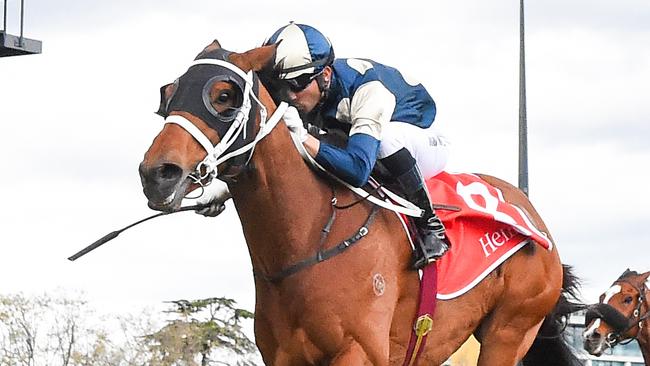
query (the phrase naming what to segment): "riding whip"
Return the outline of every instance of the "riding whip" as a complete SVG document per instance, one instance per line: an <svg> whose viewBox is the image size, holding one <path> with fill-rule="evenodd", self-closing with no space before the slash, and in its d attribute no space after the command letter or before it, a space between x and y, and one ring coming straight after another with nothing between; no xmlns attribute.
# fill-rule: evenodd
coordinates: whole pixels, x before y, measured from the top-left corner
<svg viewBox="0 0 650 366"><path fill-rule="evenodd" d="M157 217L179 212L200 209L205 207L208 205L193 205L191 206L182 207L175 211L163 212L147 217L125 227L119 230L114 231L104 236L75 254L69 257L68 256L68 260L73 261L88 253L109 241L117 237L121 233L126 230L132 227L149 220Z"/></svg>

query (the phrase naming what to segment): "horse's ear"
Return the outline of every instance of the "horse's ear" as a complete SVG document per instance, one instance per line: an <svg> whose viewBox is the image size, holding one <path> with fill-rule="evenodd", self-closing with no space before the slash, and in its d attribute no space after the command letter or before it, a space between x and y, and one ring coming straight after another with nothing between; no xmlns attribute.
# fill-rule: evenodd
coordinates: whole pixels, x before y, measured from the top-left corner
<svg viewBox="0 0 650 366"><path fill-rule="evenodd" d="M212 51L222 48L219 42L215 39L200 52L195 58L196 59L197 59L201 57L205 54Z"/></svg>
<svg viewBox="0 0 650 366"><path fill-rule="evenodd" d="M650 277L650 271L646 272L640 275L640 276L642 280L642 282L647 282L649 277Z"/></svg>
<svg viewBox="0 0 650 366"><path fill-rule="evenodd" d="M171 100L177 88L176 82L174 83L170 83L165 85L160 88L160 102L159 109L155 113L165 118L169 115L168 107Z"/></svg>
<svg viewBox="0 0 650 366"><path fill-rule="evenodd" d="M270 66L275 57L277 44L273 44L256 48L240 54L233 54L231 57L231 61L236 64L245 71L253 70L254 71L259 71L268 66Z"/></svg>

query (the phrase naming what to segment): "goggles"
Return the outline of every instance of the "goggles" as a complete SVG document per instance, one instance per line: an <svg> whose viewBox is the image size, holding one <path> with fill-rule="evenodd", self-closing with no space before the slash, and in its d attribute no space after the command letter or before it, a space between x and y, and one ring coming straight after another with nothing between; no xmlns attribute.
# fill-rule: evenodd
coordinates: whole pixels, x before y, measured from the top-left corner
<svg viewBox="0 0 650 366"><path fill-rule="evenodd" d="M285 81L289 87L290 90L295 93L300 92L306 88L310 83L320 75L321 75L323 71L321 71L315 74L303 74L291 79L285 79Z"/></svg>

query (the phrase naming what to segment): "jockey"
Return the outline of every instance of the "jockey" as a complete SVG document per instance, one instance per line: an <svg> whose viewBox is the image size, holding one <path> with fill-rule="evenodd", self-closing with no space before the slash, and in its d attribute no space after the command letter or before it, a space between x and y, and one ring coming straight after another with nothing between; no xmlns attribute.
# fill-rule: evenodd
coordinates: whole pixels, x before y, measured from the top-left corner
<svg viewBox="0 0 650 366"><path fill-rule="evenodd" d="M275 70L279 72L279 79L288 85L288 102L299 110L307 119L323 128L342 127L348 134L347 146L342 148L320 141L308 133L297 113L290 108L284 118L292 133L298 133L307 150L317 162L351 185L358 187L366 184L377 161L387 170L409 200L425 211L423 217L414 219L423 242L423 248L417 248L413 266L418 269L442 256L449 248L444 226L434 210L424 181L440 173L447 163L449 151L447 140L433 126L436 110L435 102L422 85L407 78L394 68L366 59L335 59L332 45L324 35L313 27L292 22L276 31L264 44L277 44Z"/></svg>

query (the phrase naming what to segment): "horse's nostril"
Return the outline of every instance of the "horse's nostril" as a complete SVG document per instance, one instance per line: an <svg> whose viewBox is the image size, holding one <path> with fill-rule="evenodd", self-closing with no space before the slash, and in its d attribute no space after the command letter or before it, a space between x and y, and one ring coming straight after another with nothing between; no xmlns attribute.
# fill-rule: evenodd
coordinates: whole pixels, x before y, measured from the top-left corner
<svg viewBox="0 0 650 366"><path fill-rule="evenodd" d="M182 174L182 168L174 164L166 163L156 168L153 172L153 176L152 177L155 181L159 183L172 182L176 182L181 178Z"/></svg>
<svg viewBox="0 0 650 366"><path fill-rule="evenodd" d="M183 173L183 169L178 165L170 163L165 163L149 169L142 164L139 169L142 183L144 187L151 187L157 186L161 189L166 189L177 184L182 179Z"/></svg>
<svg viewBox="0 0 650 366"><path fill-rule="evenodd" d="M164 164L157 169L157 175L160 180L171 180L175 181L179 179L182 174L182 170L178 165L172 164L166 163L168 164Z"/></svg>

